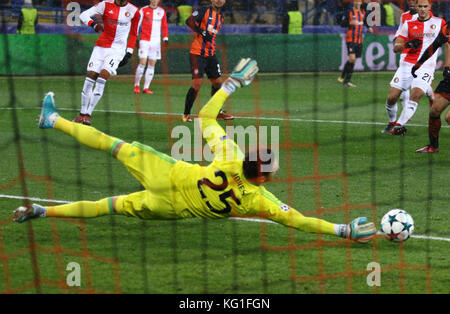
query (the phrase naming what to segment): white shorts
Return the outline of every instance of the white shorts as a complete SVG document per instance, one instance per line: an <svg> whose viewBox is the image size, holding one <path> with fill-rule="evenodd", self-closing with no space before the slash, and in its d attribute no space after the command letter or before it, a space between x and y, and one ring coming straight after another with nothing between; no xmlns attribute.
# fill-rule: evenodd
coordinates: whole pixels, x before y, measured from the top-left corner
<svg viewBox="0 0 450 314"><path fill-rule="evenodd" d="M87 71L92 71L98 73L102 70L106 70L112 75L116 75L117 73L116 71L125 54L125 50L119 52L117 49L95 46L93 50L87 67Z"/></svg>
<svg viewBox="0 0 450 314"><path fill-rule="evenodd" d="M422 66L416 72L417 77L415 78L411 75L411 70L414 65L410 63L406 62L401 62L399 67L390 83L390 86L404 91L410 88L419 88L425 93L430 90L432 82L434 78L434 69L427 68Z"/></svg>
<svg viewBox="0 0 450 314"><path fill-rule="evenodd" d="M139 43L139 51L138 49L139 58L141 59L160 60L161 58L161 43L157 41L153 41L155 42L141 40Z"/></svg>

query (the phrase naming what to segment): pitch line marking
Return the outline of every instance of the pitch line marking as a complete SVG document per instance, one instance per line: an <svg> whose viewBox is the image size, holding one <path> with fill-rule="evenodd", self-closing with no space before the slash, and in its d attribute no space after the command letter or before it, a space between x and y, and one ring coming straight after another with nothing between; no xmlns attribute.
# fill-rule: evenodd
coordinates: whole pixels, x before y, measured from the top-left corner
<svg viewBox="0 0 450 314"><path fill-rule="evenodd" d="M291 118L264 117L260 116L256 117L254 116L238 116L234 119L256 120L279 121L301 122L324 123L346 124L369 125L386 125L386 122L360 121L353 121L333 120L313 119ZM153 112L141 112L122 110L108 110L96 109L96 112L110 113L129 114L133 114L140 113L138 114L161 115L165 115L182 116L182 113ZM422 124L408 123L408 126L423 127L428 127L428 124ZM69 108L59 108L59 111L73 111L77 112L80 110ZM37 107L32 108L14 108L17 110L41 110ZM14 109L9 107L7 108L0 108L0 110L10 110ZM442 125L441 128L450 128L450 125Z"/></svg>
<svg viewBox="0 0 450 314"><path fill-rule="evenodd" d="M67 204L72 203L71 201L59 200L45 199L34 197L28 197L13 195L0 194L0 198L14 199L18 199L22 200L26 199L32 201L52 203L63 204ZM231 217L230 220L235 220L252 222L278 224L278 223L268 220L264 219L252 218L245 218ZM450 238L440 237L435 236L417 235L411 235L411 238L423 239L434 240L439 241L450 242Z"/></svg>

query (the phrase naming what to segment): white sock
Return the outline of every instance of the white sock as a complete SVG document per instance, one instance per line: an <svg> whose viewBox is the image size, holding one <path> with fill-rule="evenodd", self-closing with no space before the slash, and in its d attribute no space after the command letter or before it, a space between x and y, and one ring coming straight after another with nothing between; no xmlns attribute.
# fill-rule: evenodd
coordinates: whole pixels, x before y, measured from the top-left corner
<svg viewBox="0 0 450 314"><path fill-rule="evenodd" d="M402 105L403 109L406 105L407 107L407 104L409 100L410 96L410 91L408 88L407 90L403 91L401 95Z"/></svg>
<svg viewBox="0 0 450 314"><path fill-rule="evenodd" d="M145 69L145 65L143 65L139 64L136 70L135 78L135 82L134 85L136 86L140 86L140 82Z"/></svg>
<svg viewBox="0 0 450 314"><path fill-rule="evenodd" d="M144 89L148 89L153 78L154 74L154 67L148 65L145 74L145 78Z"/></svg>
<svg viewBox="0 0 450 314"><path fill-rule="evenodd" d="M405 107L403 107L400 117L397 122L401 125L403 125L407 123L409 119L413 116L417 109L418 105L418 103L410 100Z"/></svg>
<svg viewBox="0 0 450 314"><path fill-rule="evenodd" d="M86 114L89 104L95 82L95 81L90 78L86 77L81 94L81 109L80 113L82 114Z"/></svg>
<svg viewBox="0 0 450 314"><path fill-rule="evenodd" d="M386 104L386 112L390 123L391 122L395 122L396 120L398 107L396 102L393 106L388 106L390 105Z"/></svg>
<svg viewBox="0 0 450 314"><path fill-rule="evenodd" d="M104 89L106 81L105 79L99 77L96 81L95 87L93 91L92 97L87 111L87 114L92 115L92 113L103 94Z"/></svg>

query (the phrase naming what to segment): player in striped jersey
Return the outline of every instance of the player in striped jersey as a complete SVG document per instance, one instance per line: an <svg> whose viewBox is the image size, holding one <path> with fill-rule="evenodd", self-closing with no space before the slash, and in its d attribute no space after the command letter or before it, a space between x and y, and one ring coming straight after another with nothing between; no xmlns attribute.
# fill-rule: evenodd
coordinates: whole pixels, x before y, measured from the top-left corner
<svg viewBox="0 0 450 314"><path fill-rule="evenodd" d="M418 18L417 9L417 0L408 0L408 6L409 10L403 13L402 13L399 26L395 35L394 40L398 37L404 23L408 21L414 20ZM400 97L402 101L402 105L403 107L407 106L410 96L410 89L407 89L402 92ZM431 84L429 88L426 92L426 96L427 96L429 100L430 106L431 107L433 102L434 96L433 90ZM404 60L410 48L405 48L402 52L400 56L400 64ZM429 12L430 16L433 16L431 9Z"/></svg>
<svg viewBox="0 0 450 314"><path fill-rule="evenodd" d="M166 12L163 8L159 6L161 0L150 0L150 4L140 9L140 14L141 18L139 23L141 31L141 35L139 43L139 64L136 69L134 88L134 93L139 94L140 92L140 81L145 72L145 79L143 89L143 94L153 94L149 87L153 78L156 62L161 59L161 35L166 47L168 46L168 29ZM147 67L146 72L145 70L146 65Z"/></svg>
<svg viewBox="0 0 450 314"><path fill-rule="evenodd" d="M340 77L338 78L338 82L343 83L344 86L351 87L356 87L356 85L350 82L353 73L353 69L357 58L360 58L362 54L363 34L363 30L365 25L367 26L366 17L366 12L361 9L362 0L353 0L353 8L343 20L342 26L348 27L346 38L347 49L348 55L348 60L344 66L343 70ZM369 32L373 32L372 27L368 27Z"/></svg>
<svg viewBox="0 0 450 314"><path fill-rule="evenodd" d="M87 72L81 95L81 108L80 113L73 121L79 123L90 125L92 113L101 98L103 94L106 82L111 76L116 75L117 68L126 64L131 56L133 52L137 38L137 29L140 17L138 8L133 5L126 0L105 0L83 12L80 16L80 20L85 24L90 26L97 32L102 32L96 43L87 66ZM103 21L103 27L99 22L92 19L93 16L101 17Z"/></svg>
<svg viewBox="0 0 450 314"><path fill-rule="evenodd" d="M227 98L238 89L250 84L259 70L256 61L248 58L241 60L221 87L201 110L199 116L202 134L216 157L207 167L178 160L137 142L129 143L103 133L91 127L71 122L58 115L54 101L53 93L49 93L45 96L39 120L39 128L54 128L67 134L86 146L106 152L125 165L129 171L141 182L145 190L130 194L105 198L96 202L83 201L57 206L44 207L33 203L31 208L20 207L13 212L15 222L23 222L30 219L48 217L80 217L89 218L112 214L116 214L145 219L172 219L193 218L220 219L232 217L255 217L264 218L305 232L334 235L363 243L371 240L376 232L375 225L364 217L356 218L348 224L335 224L321 219L303 216L300 212L285 204L264 188L263 184L272 180L279 167L278 161L275 153L268 148L257 148L245 154L233 139L228 138L225 131L215 119Z"/></svg>
<svg viewBox="0 0 450 314"><path fill-rule="evenodd" d="M440 31L440 33L433 43L429 46L417 63L412 67L412 74L415 78L417 76L416 72L429 58L433 56L440 47L445 45L445 64L443 74L443 79L436 88L435 93L436 96L430 111L428 123L429 144L422 148L417 150L416 153L434 153L439 152L439 134L441 126L441 121L440 116L450 104L450 37L449 20ZM448 110L445 119L448 124L450 124L450 110Z"/></svg>
<svg viewBox="0 0 450 314"><path fill-rule="evenodd" d="M216 55L216 38L222 26L223 20L223 16L221 10L227 0L211 0L211 5L207 7L203 7L193 12L191 16L185 22L191 30L194 31L194 40L191 45L190 54L190 62L192 78L192 84L186 95L184 113L182 119L183 123L192 121L190 116L192 107L200 89L205 72L211 83L211 96L220 88L223 81L219 62ZM217 118L228 120L233 119L232 116L220 112Z"/></svg>
<svg viewBox="0 0 450 314"><path fill-rule="evenodd" d="M414 19L405 22L399 32L394 45L394 52L398 53L402 53L408 48L406 55L400 61L400 65L390 83L390 87L385 107L388 119L388 125L381 132L396 135L404 135L406 132L405 124L411 119L417 109L419 101L431 87L435 71L437 55L431 56L417 72L417 76L415 79L411 73L411 69L427 48L439 34L445 23L443 19L430 15L431 0L418 0L417 4L418 18ZM402 92L411 88L411 94L407 103L403 108L399 118L397 120L397 102Z"/></svg>

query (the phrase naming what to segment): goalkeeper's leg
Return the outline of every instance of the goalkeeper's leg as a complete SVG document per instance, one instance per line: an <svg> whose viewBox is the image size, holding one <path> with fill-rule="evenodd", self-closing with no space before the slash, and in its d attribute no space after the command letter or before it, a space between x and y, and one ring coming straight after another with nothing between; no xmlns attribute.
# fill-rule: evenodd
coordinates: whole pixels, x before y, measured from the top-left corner
<svg viewBox="0 0 450 314"><path fill-rule="evenodd" d="M13 220L20 223L36 218L55 217L78 218L92 218L117 213L114 209L118 197L110 197L97 201L82 201L56 206L47 206L47 207L36 204L32 204L31 208L20 207L13 211Z"/></svg>
<svg viewBox="0 0 450 314"><path fill-rule="evenodd" d="M92 127L72 122L61 117L60 117L55 121L54 128L59 130L71 136L75 139L80 143L88 147L99 150L109 153L114 157L117 155L118 151L125 143L125 142L117 138L108 135Z"/></svg>
<svg viewBox="0 0 450 314"><path fill-rule="evenodd" d="M56 217L79 218L92 218L115 213L113 206L113 201L115 198L110 197L97 201L82 201L56 206L51 206L45 207L47 217Z"/></svg>
<svg viewBox="0 0 450 314"><path fill-rule="evenodd" d="M65 119L58 114L54 99L54 94L50 92L45 95L42 105L41 113L39 119L39 127L44 129L47 128L55 128L71 136L80 143L91 148L101 150L109 153L115 158L120 150L125 151L124 147L130 148L131 145L117 138L107 135L92 127L70 121Z"/></svg>

